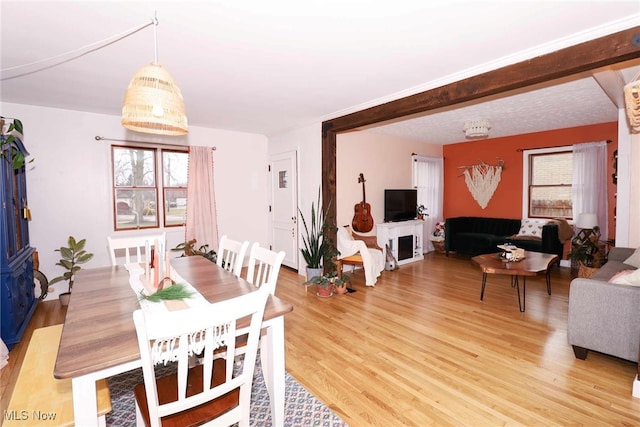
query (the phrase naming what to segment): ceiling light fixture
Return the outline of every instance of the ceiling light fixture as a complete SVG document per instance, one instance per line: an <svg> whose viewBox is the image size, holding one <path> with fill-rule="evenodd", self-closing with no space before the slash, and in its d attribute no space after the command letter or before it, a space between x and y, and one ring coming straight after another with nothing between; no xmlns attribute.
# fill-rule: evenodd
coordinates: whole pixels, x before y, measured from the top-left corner
<svg viewBox="0 0 640 427"><path fill-rule="evenodd" d="M489 136L489 129L491 128L488 120L484 119L477 120L466 121L463 130L467 139L472 139L485 138Z"/></svg>
<svg viewBox="0 0 640 427"><path fill-rule="evenodd" d="M125 94L122 110L122 124L125 128L135 131L154 134L169 135L183 135L188 133L188 126L184 101L180 90L170 73L157 62L157 30L158 20L154 16L154 61L137 72L131 80Z"/></svg>
<svg viewBox="0 0 640 427"><path fill-rule="evenodd" d="M631 82L624 86L624 91L625 105L630 127L632 133L640 133L640 73L638 73Z"/></svg>

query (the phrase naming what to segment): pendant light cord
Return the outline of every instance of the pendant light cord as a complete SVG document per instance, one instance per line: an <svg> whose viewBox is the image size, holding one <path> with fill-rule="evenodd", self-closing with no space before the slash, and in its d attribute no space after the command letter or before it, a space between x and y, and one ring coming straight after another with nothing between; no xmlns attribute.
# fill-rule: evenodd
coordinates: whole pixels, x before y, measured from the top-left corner
<svg viewBox="0 0 640 427"><path fill-rule="evenodd" d="M154 41L156 37L155 30L158 24L158 19L154 15L154 18L148 22L116 35L108 38L62 54L25 64L1 69L0 72L0 81L8 80L28 75L54 67L71 61L101 49L132 35L151 25L154 25ZM39 68L27 71L19 71L33 66L39 66ZM155 54L157 63L157 43L156 41ZM15 71L15 75L10 73Z"/></svg>
<svg viewBox="0 0 640 427"><path fill-rule="evenodd" d="M157 38L157 28L158 24L157 15L154 15L154 20L153 18L152 22L154 25L154 63L158 65L158 57Z"/></svg>

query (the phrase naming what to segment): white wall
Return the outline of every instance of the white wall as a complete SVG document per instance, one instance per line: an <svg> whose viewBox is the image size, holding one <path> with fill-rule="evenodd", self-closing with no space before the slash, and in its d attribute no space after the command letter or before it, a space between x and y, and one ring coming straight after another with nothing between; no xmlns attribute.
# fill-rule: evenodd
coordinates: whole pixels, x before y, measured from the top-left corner
<svg viewBox="0 0 640 427"><path fill-rule="evenodd" d="M383 213L382 208L383 192L379 189L388 187L409 188L411 184L411 171L410 156L412 152L428 155L437 156L442 154L441 146L411 140L364 132L351 132L337 135L337 181L339 185L337 189L337 224L350 223L353 216L353 205L361 200L362 188L357 181L359 171L365 173L365 179L372 179L372 183L367 182L367 194L371 187L372 207L376 206L373 219L382 221ZM310 212L311 203L316 201L319 188L322 184L321 129L321 122L317 123L269 137L269 155L295 150L298 154L298 204L302 212ZM298 257L299 273L304 275L305 267L304 258ZM298 245L302 245L300 234L301 223L298 223ZM389 149L389 143L394 149Z"/></svg>
<svg viewBox="0 0 640 427"><path fill-rule="evenodd" d="M215 146L215 184L219 233L264 244L268 244L268 221L267 138L262 135L191 126L187 137L163 137L130 132L121 126L119 116L113 116L18 104L0 103L0 115L20 119L24 126L24 142L33 160L27 167L28 204L33 217L29 228L31 245L38 250L41 271L50 279L63 273L63 269L55 265L60 255L53 250L65 244L69 235L87 239L87 249L95 254L94 259L84 267L92 268L110 265L105 237L116 234L113 229L110 142L94 140L96 135L117 139L133 139L174 144L181 142L192 145ZM173 247L184 240L184 227L167 228L168 247ZM66 283L59 283L47 299L57 298L58 294L66 290ZM118 232L133 234L137 232Z"/></svg>
<svg viewBox="0 0 640 427"><path fill-rule="evenodd" d="M618 148L617 173L618 177L616 189L616 246L629 247L640 247L640 223L638 219L640 215L640 188L637 184L640 179L640 134L632 134L629 127L625 109L620 109L618 124Z"/></svg>
<svg viewBox="0 0 640 427"><path fill-rule="evenodd" d="M311 205L317 198L318 190L322 184L321 131L321 123L317 122L307 126L269 137L269 156L289 151L296 150L298 157L298 205L303 213L310 212ZM300 274L304 274L306 265L302 256L298 256L298 269ZM300 234L301 221L298 221L298 247L303 246Z"/></svg>
<svg viewBox="0 0 640 427"><path fill-rule="evenodd" d="M631 168L630 173L630 183L636 183L630 185L629 198L631 202L629 208L629 237L627 246L632 247L640 247L640 185L637 184L640 182L640 134L631 134L630 161Z"/></svg>
<svg viewBox="0 0 640 427"><path fill-rule="evenodd" d="M371 206L371 214L376 224L384 221L384 189L405 189L412 188L412 172L411 157L412 153L438 157L442 155L442 146L409 139L363 131L356 131L337 134L336 175L337 189L337 225L344 225L351 224L354 214L354 206L362 201L362 184L358 183L358 174L363 173L365 180L366 200ZM375 234L375 229L370 234Z"/></svg>

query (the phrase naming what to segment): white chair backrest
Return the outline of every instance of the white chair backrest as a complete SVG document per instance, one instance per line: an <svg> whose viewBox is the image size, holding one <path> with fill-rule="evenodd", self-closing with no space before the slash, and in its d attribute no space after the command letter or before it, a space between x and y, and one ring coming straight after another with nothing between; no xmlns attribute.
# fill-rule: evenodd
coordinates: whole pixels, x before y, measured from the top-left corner
<svg viewBox="0 0 640 427"><path fill-rule="evenodd" d="M124 252L125 262L127 264L132 262L132 258L135 254L133 261L140 263L145 261L146 254L144 253L146 244L148 242L151 248L154 248L155 242L161 242L166 251L166 233L165 232L157 234L121 237L107 237L112 266L117 266L117 252Z"/></svg>
<svg viewBox="0 0 640 427"><path fill-rule="evenodd" d="M212 304L196 306L188 309L169 311L136 310L133 314L138 340L144 378L145 394L138 386L135 392L146 396L151 426L161 426L161 417L191 409L207 402L218 406L222 402L217 398L239 388L239 401L237 406L215 419L213 425L229 425L239 422L241 426L249 426L251 390L261 326L268 293L264 290L257 290L246 295ZM245 357L239 374L233 374L236 353L237 320L250 315L250 326L242 332L248 332ZM156 382L156 367L160 368L170 362L176 362L176 372L172 378L162 378ZM190 369L189 362L195 354L202 355L202 363ZM226 346L225 356L214 359L214 350ZM159 401L159 396L178 396L178 400L171 402Z"/></svg>
<svg viewBox="0 0 640 427"><path fill-rule="evenodd" d="M249 245L248 241L241 242L230 239L225 235L220 240L217 255L216 264L231 272L236 276L240 277L241 272L243 265L245 256Z"/></svg>
<svg viewBox="0 0 640 427"><path fill-rule="evenodd" d="M259 243L254 243L251 248L246 280L258 287L267 289L270 294L274 294L281 265L285 255L285 251L276 252L259 246Z"/></svg>

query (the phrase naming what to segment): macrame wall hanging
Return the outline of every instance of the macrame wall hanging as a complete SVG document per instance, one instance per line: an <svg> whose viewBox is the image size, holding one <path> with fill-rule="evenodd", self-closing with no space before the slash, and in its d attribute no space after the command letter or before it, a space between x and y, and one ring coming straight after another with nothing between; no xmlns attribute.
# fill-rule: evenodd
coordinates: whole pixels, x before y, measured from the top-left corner
<svg viewBox="0 0 640 427"><path fill-rule="evenodd" d="M498 159L498 165L489 165L482 161L477 164L466 166L460 166L459 168L465 168L464 172L460 176L464 176L467 187L474 198L483 210L485 209L497 188L501 178L501 172L504 166L504 160Z"/></svg>

